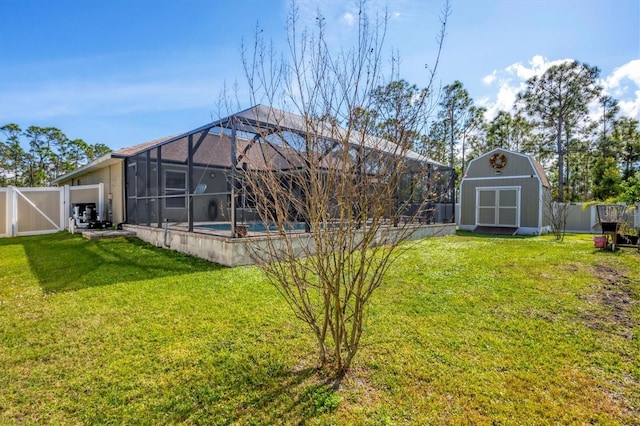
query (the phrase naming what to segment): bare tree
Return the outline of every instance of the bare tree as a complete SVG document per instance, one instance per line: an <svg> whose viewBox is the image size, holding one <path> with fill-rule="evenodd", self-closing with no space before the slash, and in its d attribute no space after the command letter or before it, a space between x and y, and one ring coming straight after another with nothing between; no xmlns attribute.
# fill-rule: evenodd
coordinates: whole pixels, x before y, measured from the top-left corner
<svg viewBox="0 0 640 426"><path fill-rule="evenodd" d="M564 240L565 235L570 203L553 201L552 197L548 197L547 201L547 210L552 232L556 241L561 242Z"/></svg>
<svg viewBox="0 0 640 426"><path fill-rule="evenodd" d="M362 338L366 308L375 290L383 284L385 274L403 248L400 244L420 228L415 223L429 220L435 197L450 180L438 166L410 150L416 129L422 127L425 110L433 106L430 95L435 67L430 70L424 96L416 96L401 117L402 131L392 132L384 139L372 135L378 123L360 115L376 108L375 89L389 84L380 69L387 16L371 21L361 1L357 39L354 47L333 54L327 43L323 16L317 16L315 31L298 30L299 13L293 4L288 19L288 60L277 55L258 33L252 47L243 46L243 59L253 104L266 103L279 109L265 107L256 119L266 124L255 128L252 149L238 155L239 180L250 205L254 207L264 223L273 227L280 238L247 238L247 246L270 281L279 291L297 317L308 325L316 337L320 363L339 379L349 370ZM437 42L441 49L449 8L447 3L441 17L441 30ZM292 222L304 223L307 230L292 232Z"/></svg>

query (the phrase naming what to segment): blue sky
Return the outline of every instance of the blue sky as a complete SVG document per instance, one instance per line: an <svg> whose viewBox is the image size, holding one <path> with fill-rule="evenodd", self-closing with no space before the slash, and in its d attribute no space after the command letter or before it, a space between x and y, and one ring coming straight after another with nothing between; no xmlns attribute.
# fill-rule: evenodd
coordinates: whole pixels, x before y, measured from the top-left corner
<svg viewBox="0 0 640 426"><path fill-rule="evenodd" d="M219 117L216 105L221 90L237 81L241 94L245 87L240 56L241 41L252 39L257 24L278 49L284 50L285 24L289 0L135 0L0 0L0 125L14 122L25 128L31 125L59 127L70 138L81 138L90 143L103 143L115 149L192 129ZM510 109L514 98L529 77L562 60L574 59L600 67L604 88L620 101L624 115L640 118L640 0L450 0L452 10L437 79L443 85L460 79L476 103L487 107L489 118L500 109ZM397 50L401 58L400 76L420 86L426 85L425 65L434 63L441 2L428 0L372 0L367 3L371 14L387 7L390 14L385 51ZM298 1L301 24L313 25L316 10L324 15L333 46L346 45L354 28L355 1Z"/></svg>

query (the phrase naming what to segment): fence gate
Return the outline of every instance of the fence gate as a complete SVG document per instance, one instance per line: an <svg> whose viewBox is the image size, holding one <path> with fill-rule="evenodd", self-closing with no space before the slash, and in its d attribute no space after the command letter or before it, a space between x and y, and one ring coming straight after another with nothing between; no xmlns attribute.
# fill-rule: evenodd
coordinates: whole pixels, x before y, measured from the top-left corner
<svg viewBox="0 0 640 426"><path fill-rule="evenodd" d="M61 187L34 188L16 187L0 188L0 237L24 236L51 233L57 232L66 228L68 218L71 217L73 203L90 201L96 203L100 214L103 208L102 202L103 184L93 185L71 187L67 186Z"/></svg>

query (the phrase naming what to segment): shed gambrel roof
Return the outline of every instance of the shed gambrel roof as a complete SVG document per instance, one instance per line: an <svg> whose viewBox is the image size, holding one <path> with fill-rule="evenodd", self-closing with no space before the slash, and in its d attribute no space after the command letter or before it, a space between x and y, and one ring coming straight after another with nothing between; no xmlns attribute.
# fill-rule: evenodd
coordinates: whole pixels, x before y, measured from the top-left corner
<svg viewBox="0 0 640 426"><path fill-rule="evenodd" d="M527 159L537 176L540 180L543 187L550 189L551 187L545 171L542 165L532 156L526 153L507 150L502 148L496 148L470 161L467 172L473 167L474 163L478 161L482 161L489 158L496 153L500 152L508 156L516 156L521 157ZM505 176L505 179L509 177L510 176Z"/></svg>

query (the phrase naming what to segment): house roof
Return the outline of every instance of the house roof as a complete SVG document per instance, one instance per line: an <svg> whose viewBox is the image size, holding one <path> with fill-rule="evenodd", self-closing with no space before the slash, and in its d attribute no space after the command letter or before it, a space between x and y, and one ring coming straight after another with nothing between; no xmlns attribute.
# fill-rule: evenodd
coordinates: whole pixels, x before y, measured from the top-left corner
<svg viewBox="0 0 640 426"><path fill-rule="evenodd" d="M116 162L145 152L150 149L161 147L162 160L186 163L188 152L188 139L191 135L194 145L193 161L197 164L204 164L226 168L232 167L229 129L233 126L241 134L236 136L236 146L239 164L246 163L256 170L267 167L282 169L296 168L302 165L302 158L292 145L265 142L265 137L277 132L288 132L299 135L312 134L331 144L346 140L353 146L364 147L376 151L394 155L403 155L407 158L420 162L431 164L443 169L449 169L444 165L433 161L413 151L404 149L398 145L384 139L345 129L328 121L316 120L308 120L301 116L263 105L258 105L222 119L215 121L188 132L160 138L115 151L56 179L53 183L58 183L104 166L109 162ZM261 140L239 136L247 134L262 135ZM321 160L329 167L329 155ZM152 151L152 155L156 155L156 151Z"/></svg>
<svg viewBox="0 0 640 426"><path fill-rule="evenodd" d="M364 146L370 149L394 155L403 155L413 160L430 163L443 168L447 167L411 150L407 150L388 140L343 128L328 120L310 120L303 116L297 115L264 105L257 105L218 122L223 125L230 119L234 119L238 130L254 133L261 133L261 130L270 129L281 131L289 131L300 134L311 134L319 136L328 141L343 141L346 137L353 146Z"/></svg>
<svg viewBox="0 0 640 426"><path fill-rule="evenodd" d="M405 149L394 143L384 139L343 128L327 121L317 120L309 120L304 117L264 105L257 105L217 121L212 122L186 133L152 141L119 151L123 156L131 156L148 149L169 144L182 139L186 140L189 135L202 135L202 132L209 132L215 128L228 131L233 127L240 133L266 136L279 132L288 132L299 135L312 134L319 137L328 142L338 142L347 139L352 146L364 146L370 149L393 155L403 155L407 158L422 162L426 162L445 169L449 168L413 151ZM271 149L283 152L296 147L285 148L285 144L271 144ZM238 143L238 153L242 149ZM238 137L238 141L244 138ZM220 141L226 141L222 137Z"/></svg>
<svg viewBox="0 0 640 426"><path fill-rule="evenodd" d="M142 143L129 147L118 150L111 153L111 156L115 158L124 158L135 155L146 150L147 149L153 147L176 137L180 136L180 134L176 134L174 135L160 138Z"/></svg>

